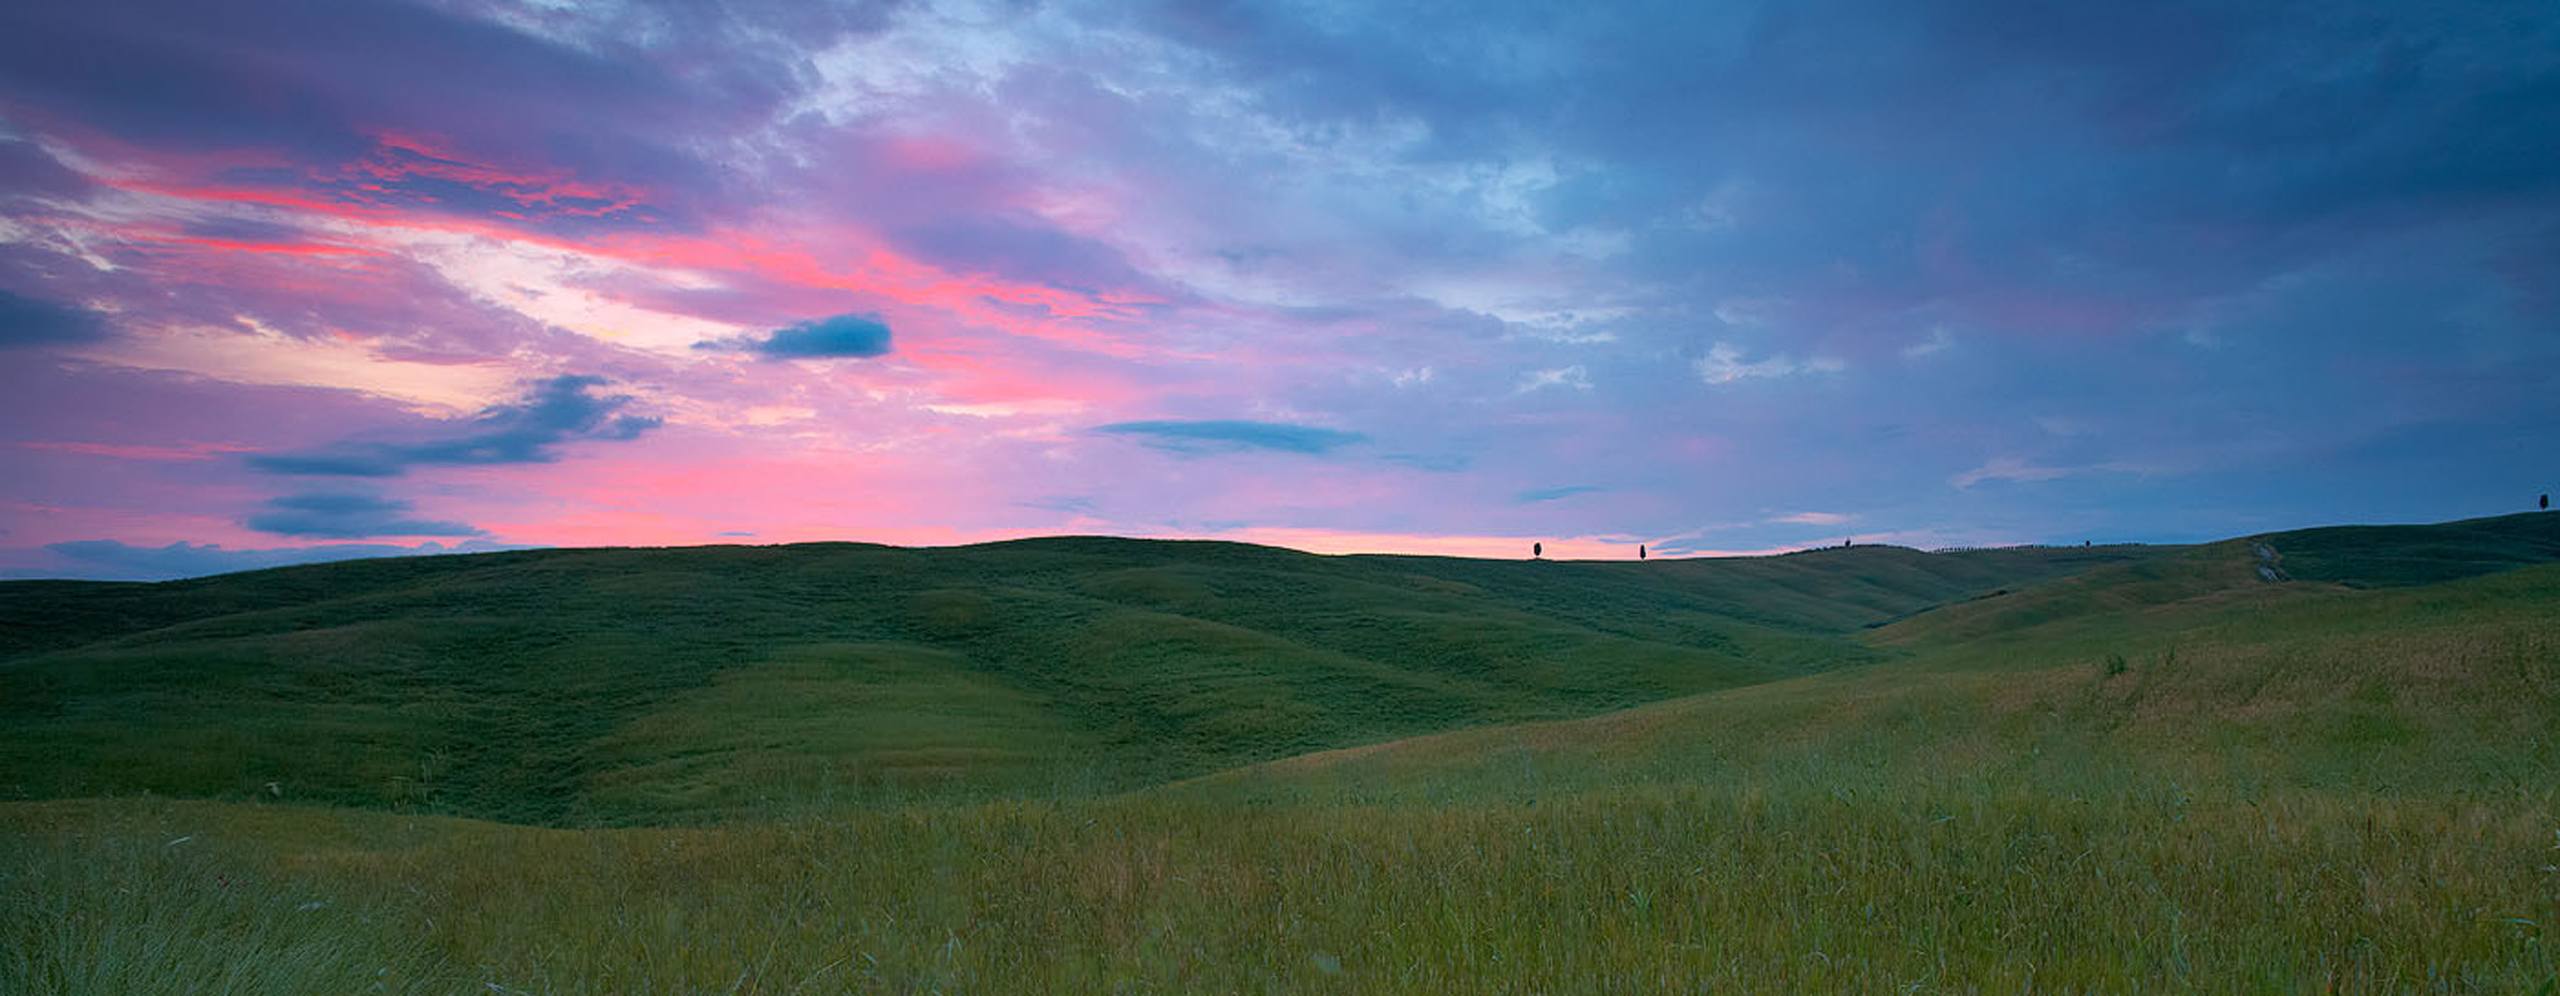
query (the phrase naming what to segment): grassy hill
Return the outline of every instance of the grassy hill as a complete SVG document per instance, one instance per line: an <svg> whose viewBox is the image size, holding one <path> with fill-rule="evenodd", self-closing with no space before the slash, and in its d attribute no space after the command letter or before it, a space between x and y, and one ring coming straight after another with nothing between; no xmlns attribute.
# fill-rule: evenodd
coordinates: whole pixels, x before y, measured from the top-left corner
<svg viewBox="0 0 2560 996"><path fill-rule="evenodd" d="M659 822L863 800L1072 794L1142 785L1296 753L1465 726L1577 715L1881 659L1849 633L1925 605L2154 554L2146 549L1982 551L1947 555L1868 547L1753 560L1574 563L1312 555L1236 544L1064 538L925 551L845 544L664 550L564 550L340 563L158 584L1 584L0 793L35 798L124 793L279 798L565 824Z"/></svg>
<svg viewBox="0 0 2560 996"><path fill-rule="evenodd" d="M170 584L0 586L1 777L34 799L0 807L0 988L33 992L1491 991L2560 991L2560 516L2517 516L2437 526L2307 530L2195 546L1934 553L1867 547L1746 560L1591 564L1310 556L1243 546L1069 539L926 551L851 546L542 552L292 569Z"/></svg>

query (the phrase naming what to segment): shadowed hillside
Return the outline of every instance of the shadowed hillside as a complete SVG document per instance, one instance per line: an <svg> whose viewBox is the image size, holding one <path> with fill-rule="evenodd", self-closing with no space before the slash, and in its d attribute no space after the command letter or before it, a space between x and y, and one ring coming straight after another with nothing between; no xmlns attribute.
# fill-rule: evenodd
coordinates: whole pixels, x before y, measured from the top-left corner
<svg viewBox="0 0 2560 996"><path fill-rule="evenodd" d="M2277 534L2264 538L2280 555L2283 570L2293 578L2333 582L2353 587L2385 587L2427 584L2476 576L2560 559L2560 517L2538 512L2419 526L2346 526L2309 529Z"/></svg>

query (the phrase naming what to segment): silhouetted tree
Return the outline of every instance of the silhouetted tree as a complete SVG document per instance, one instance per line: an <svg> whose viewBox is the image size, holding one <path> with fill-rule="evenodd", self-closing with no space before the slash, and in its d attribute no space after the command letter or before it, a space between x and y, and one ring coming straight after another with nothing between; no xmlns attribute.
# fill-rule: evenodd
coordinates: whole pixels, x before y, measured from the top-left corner
<svg viewBox="0 0 2560 996"><path fill-rule="evenodd" d="M1646 545L1640 543L1639 550L1639 559L1642 560L1647 559L1647 550Z"/></svg>
<svg viewBox="0 0 2560 996"><path fill-rule="evenodd" d="M1543 544L1539 543L1533 542L1533 559L1543 557Z"/></svg>

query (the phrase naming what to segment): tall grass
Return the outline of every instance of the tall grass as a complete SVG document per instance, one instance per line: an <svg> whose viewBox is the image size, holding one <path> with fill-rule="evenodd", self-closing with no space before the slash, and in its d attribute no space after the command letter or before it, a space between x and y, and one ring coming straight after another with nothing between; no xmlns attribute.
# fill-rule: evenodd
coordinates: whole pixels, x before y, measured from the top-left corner
<svg viewBox="0 0 2560 996"><path fill-rule="evenodd" d="M2094 793L2072 786L1883 778L1593 791L1534 803L1424 807L1234 806L1137 799L1062 805L993 805L710 829L553 831L458 823L385 847L376 816L317 829L313 813L219 804L58 805L12 814L2 984L12 992L350 991L709 992L882 991L1651 991L1732 986L1751 991L1851 990L2526 991L2553 978L2556 918L2552 797L2367 799L2299 790L2243 796L2136 778ZM184 827L197 843L166 849L153 838Z"/></svg>

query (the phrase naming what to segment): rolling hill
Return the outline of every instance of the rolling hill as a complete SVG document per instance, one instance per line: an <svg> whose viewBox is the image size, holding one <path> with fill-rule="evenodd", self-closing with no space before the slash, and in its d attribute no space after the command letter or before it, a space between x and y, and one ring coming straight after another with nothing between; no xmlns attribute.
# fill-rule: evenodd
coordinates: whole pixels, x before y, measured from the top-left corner
<svg viewBox="0 0 2560 996"><path fill-rule="evenodd" d="M2 792L22 798L124 793L281 798L563 824L654 822L876 798L981 797L1127 788L1301 752L1466 726L1578 715L1881 659L1853 636L1863 625L2008 586L2158 555L2145 547L1938 553L1870 547L1762 559L1594 563L1320 556L1236 544L1064 538L923 551L845 544L657 550L562 550L340 563L157 584L35 582L0 585Z"/></svg>
<svg viewBox="0 0 2560 996"><path fill-rule="evenodd" d="M210 990L449 992L1825 990L2536 991L2559 987L2560 516L2526 515L2426 526L2299 530L2191 546L1922 552L1872 546L1742 560L1562 563L1316 556L1225 544L1060 539L923 551L860 546L545 551L297 568L158 585L0 585L0 780L21 800L0 805L0 988L32 992Z"/></svg>

